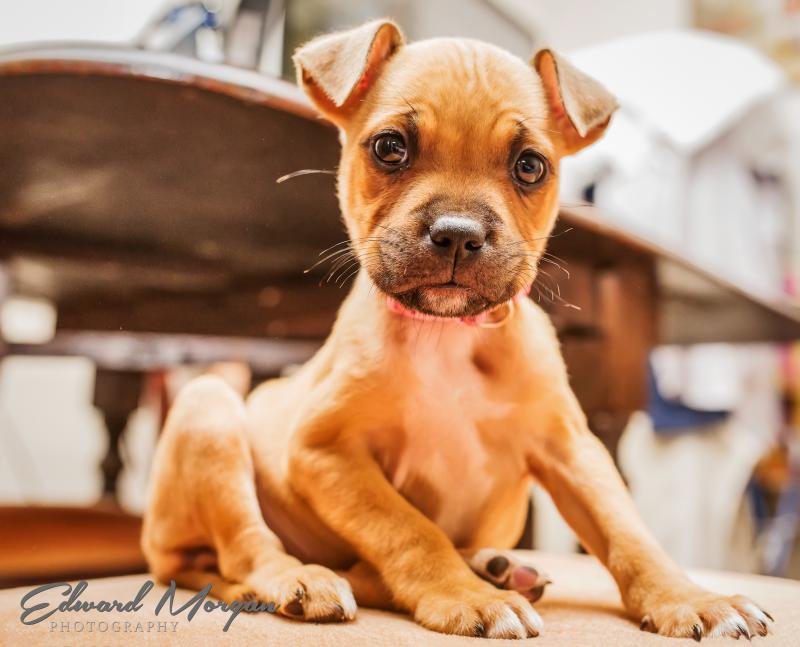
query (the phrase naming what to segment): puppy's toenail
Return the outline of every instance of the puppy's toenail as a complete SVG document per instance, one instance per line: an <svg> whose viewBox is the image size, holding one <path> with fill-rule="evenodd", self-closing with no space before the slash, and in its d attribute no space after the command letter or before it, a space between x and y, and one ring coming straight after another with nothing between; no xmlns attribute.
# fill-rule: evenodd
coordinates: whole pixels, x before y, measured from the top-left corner
<svg viewBox="0 0 800 647"><path fill-rule="evenodd" d="M645 616L642 620L640 624L640 630L649 632L653 633L657 631L649 616Z"/></svg>
<svg viewBox="0 0 800 647"><path fill-rule="evenodd" d="M289 615L297 617L302 617L304 614L303 603L299 600L293 600L284 607L284 612Z"/></svg>
<svg viewBox="0 0 800 647"><path fill-rule="evenodd" d="M762 611L767 618L771 621L774 622L774 618L767 612L762 609Z"/></svg>
<svg viewBox="0 0 800 647"><path fill-rule="evenodd" d="M475 632L475 636L478 637L483 637L485 634L485 628L483 624L481 623L477 623L474 630Z"/></svg>
<svg viewBox="0 0 800 647"><path fill-rule="evenodd" d="M751 636L747 628L741 624L737 624L737 627L741 635L745 636L748 640L751 640Z"/></svg>
<svg viewBox="0 0 800 647"><path fill-rule="evenodd" d="M345 616L344 608L341 604L335 603L334 608L336 612L337 617L342 618Z"/></svg>
<svg viewBox="0 0 800 647"><path fill-rule="evenodd" d="M486 567L489 574L496 578L501 576L509 567L509 560L503 556L496 556L487 563Z"/></svg>
<svg viewBox="0 0 800 647"><path fill-rule="evenodd" d="M700 642L702 639L702 628L699 624L695 624L693 627L693 637L695 641Z"/></svg>

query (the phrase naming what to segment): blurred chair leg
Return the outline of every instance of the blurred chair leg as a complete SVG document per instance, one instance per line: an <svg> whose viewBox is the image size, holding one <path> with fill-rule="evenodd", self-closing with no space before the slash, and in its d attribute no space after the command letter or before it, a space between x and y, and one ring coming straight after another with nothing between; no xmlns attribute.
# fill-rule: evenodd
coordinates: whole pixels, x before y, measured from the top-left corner
<svg viewBox="0 0 800 647"><path fill-rule="evenodd" d="M100 466L103 474L103 500L117 504L117 481L123 465L120 449L120 444L131 413L138 407L144 379L144 375L139 372L98 369L96 375L94 398L94 404L103 415L109 440L107 452Z"/></svg>

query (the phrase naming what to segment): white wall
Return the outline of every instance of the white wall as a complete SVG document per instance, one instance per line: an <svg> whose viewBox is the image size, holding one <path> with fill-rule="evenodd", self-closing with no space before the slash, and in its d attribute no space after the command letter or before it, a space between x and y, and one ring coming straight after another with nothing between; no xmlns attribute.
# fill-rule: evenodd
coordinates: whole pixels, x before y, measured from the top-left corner
<svg viewBox="0 0 800 647"><path fill-rule="evenodd" d="M165 5L165 0L0 0L0 46L34 42L74 40L127 43L133 40L144 26L158 13L158 9Z"/></svg>
<svg viewBox="0 0 800 647"><path fill-rule="evenodd" d="M547 45L565 52L626 35L645 31L686 27L691 24L691 0L490 0L507 15L516 15L520 23L532 30L538 45Z"/></svg>

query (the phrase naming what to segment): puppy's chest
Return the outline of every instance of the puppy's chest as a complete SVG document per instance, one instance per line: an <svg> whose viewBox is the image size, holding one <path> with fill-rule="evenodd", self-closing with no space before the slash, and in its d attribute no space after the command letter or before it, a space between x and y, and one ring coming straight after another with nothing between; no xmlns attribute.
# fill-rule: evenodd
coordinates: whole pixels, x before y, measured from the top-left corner
<svg viewBox="0 0 800 647"><path fill-rule="evenodd" d="M394 428L397 436L381 457L384 469L392 483L408 500L438 524L454 540L467 540L481 522L487 503L496 498L497 491L511 486L522 477L522 467L511 459L501 436L511 431L514 404L498 396L498 388L476 362L476 330L447 324L454 329L409 338L395 357L397 375L404 375Z"/></svg>

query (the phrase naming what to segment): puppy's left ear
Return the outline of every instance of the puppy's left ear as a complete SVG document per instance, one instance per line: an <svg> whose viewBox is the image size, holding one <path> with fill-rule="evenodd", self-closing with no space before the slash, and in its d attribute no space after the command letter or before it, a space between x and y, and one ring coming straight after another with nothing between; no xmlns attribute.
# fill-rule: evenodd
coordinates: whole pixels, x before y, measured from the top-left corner
<svg viewBox="0 0 800 647"><path fill-rule="evenodd" d="M598 82L576 68L563 57L549 49L542 49L534 56L533 64L542 81L552 117L563 140L564 155L572 154L594 142L602 135L618 105L613 95Z"/></svg>
<svg viewBox="0 0 800 647"><path fill-rule="evenodd" d="M385 63L403 43L403 37L398 27L391 21L383 19L370 22L351 30L324 35L316 38L296 50L293 59L297 69L298 83L324 116L341 126L354 111Z"/></svg>

